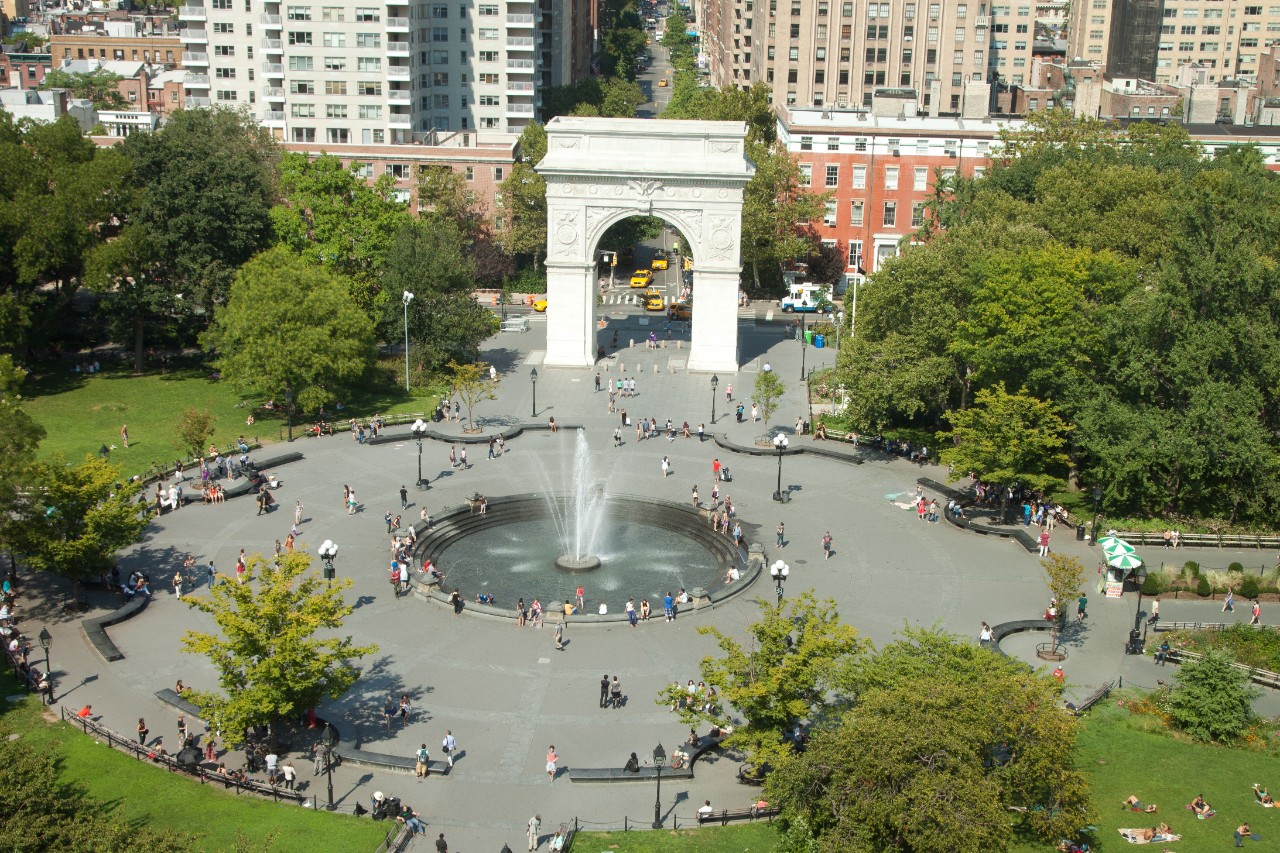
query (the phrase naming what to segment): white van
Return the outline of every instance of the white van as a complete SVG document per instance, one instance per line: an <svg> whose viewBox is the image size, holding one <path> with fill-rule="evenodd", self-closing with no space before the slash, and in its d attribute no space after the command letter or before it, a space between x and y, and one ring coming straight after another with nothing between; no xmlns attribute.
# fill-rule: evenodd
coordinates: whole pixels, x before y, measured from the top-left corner
<svg viewBox="0 0 1280 853"><path fill-rule="evenodd" d="M500 332L519 332L521 333L529 331L530 326L528 318L523 315L518 317L512 317L502 321L500 328Z"/></svg>

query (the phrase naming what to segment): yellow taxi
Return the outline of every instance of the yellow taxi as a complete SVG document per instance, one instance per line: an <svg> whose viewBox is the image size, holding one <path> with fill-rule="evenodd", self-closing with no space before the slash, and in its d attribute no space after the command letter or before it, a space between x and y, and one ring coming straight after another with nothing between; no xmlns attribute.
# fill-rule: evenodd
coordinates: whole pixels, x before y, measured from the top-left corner
<svg viewBox="0 0 1280 853"><path fill-rule="evenodd" d="M545 299L541 299L533 302L533 311L544 314L547 309L548 301Z"/></svg>
<svg viewBox="0 0 1280 853"><path fill-rule="evenodd" d="M666 257L655 257L651 263L651 269L656 270L667 270L669 267L669 263Z"/></svg>
<svg viewBox="0 0 1280 853"><path fill-rule="evenodd" d="M645 294L645 304L644 306L646 311L652 311L661 312L665 310L665 301L664 297L660 291L654 288L649 288Z"/></svg>
<svg viewBox="0 0 1280 853"><path fill-rule="evenodd" d="M635 288L646 287L650 285L653 279L653 275L651 270L645 269L643 270L636 270L633 274L630 280L630 287Z"/></svg>
<svg viewBox="0 0 1280 853"><path fill-rule="evenodd" d="M669 307L668 313L670 320L683 321L691 321L692 317L692 308L690 304L683 301L672 303Z"/></svg>
<svg viewBox="0 0 1280 853"><path fill-rule="evenodd" d="M664 78L658 81L658 87L668 87L668 79Z"/></svg>

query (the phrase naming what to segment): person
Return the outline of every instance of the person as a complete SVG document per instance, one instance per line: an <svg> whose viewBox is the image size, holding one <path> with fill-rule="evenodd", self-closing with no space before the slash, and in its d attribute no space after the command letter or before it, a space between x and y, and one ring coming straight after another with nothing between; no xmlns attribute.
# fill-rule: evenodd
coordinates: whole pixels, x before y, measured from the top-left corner
<svg viewBox="0 0 1280 853"><path fill-rule="evenodd" d="M1164 639L1154 657L1156 663L1165 666L1170 649L1168 641Z"/></svg>
<svg viewBox="0 0 1280 853"><path fill-rule="evenodd" d="M648 621L651 611L650 603L647 598L642 600L640 606L640 617L641 621Z"/></svg>
<svg viewBox="0 0 1280 853"><path fill-rule="evenodd" d="M456 739L451 735L451 730L447 730L442 740L442 750L446 756L449 768L453 768L453 754L456 750Z"/></svg>
<svg viewBox="0 0 1280 853"><path fill-rule="evenodd" d="M739 571L735 565L731 565L726 573L725 580L725 584L730 584L740 579L740 575Z"/></svg>
<svg viewBox="0 0 1280 853"><path fill-rule="evenodd" d="M1260 622L1260 616L1261 610L1259 601L1255 599L1252 605L1250 625L1258 625Z"/></svg>
<svg viewBox="0 0 1280 853"><path fill-rule="evenodd" d="M1222 612L1232 612L1234 604L1234 596L1232 590L1228 589L1227 593L1224 599L1224 603L1222 608Z"/></svg>
<svg viewBox="0 0 1280 853"><path fill-rule="evenodd" d="M563 650L564 646L563 645L564 621L562 620L556 623L553 637L555 644L555 648L558 650Z"/></svg>
<svg viewBox="0 0 1280 853"><path fill-rule="evenodd" d="M436 847L437 853L448 853L448 846L443 833L440 833L436 842Z"/></svg>
<svg viewBox="0 0 1280 853"><path fill-rule="evenodd" d="M283 778L284 786L289 790L293 790L297 773L296 769L291 760L286 760L281 768L281 773Z"/></svg>
<svg viewBox="0 0 1280 853"><path fill-rule="evenodd" d="M785 543L785 527L784 523L780 521L776 530L776 543L778 547L783 547Z"/></svg>
<svg viewBox="0 0 1280 853"><path fill-rule="evenodd" d="M400 813L397 817L398 821L403 823L415 834L419 833L426 835L427 833L426 824L421 820L419 815L407 804L403 804Z"/></svg>
<svg viewBox="0 0 1280 853"><path fill-rule="evenodd" d="M415 774L419 779L426 778L429 774L429 767L430 753L425 743L422 743L415 754Z"/></svg>
<svg viewBox="0 0 1280 853"><path fill-rule="evenodd" d="M1213 810L1205 800L1202 794L1198 794L1189 805L1190 809L1195 812L1198 818L1202 819L1213 814Z"/></svg>
<svg viewBox="0 0 1280 853"><path fill-rule="evenodd" d="M407 721L411 714L412 710L410 699L408 693L403 693L399 701L399 712L402 728L407 724Z"/></svg>
<svg viewBox="0 0 1280 853"><path fill-rule="evenodd" d="M578 610L570 600L566 599L563 605L563 615L566 616L572 615Z"/></svg>
<svg viewBox="0 0 1280 853"><path fill-rule="evenodd" d="M984 647L988 647L994 642L994 635L990 626L984 620L981 624L979 636L980 645Z"/></svg>
<svg viewBox="0 0 1280 853"><path fill-rule="evenodd" d="M1139 811L1149 813L1155 813L1157 810L1157 806L1153 804L1149 805L1142 803L1135 795L1131 795L1123 801L1123 805L1128 806L1131 811Z"/></svg>
<svg viewBox="0 0 1280 853"><path fill-rule="evenodd" d="M674 598L669 590L663 598L664 612L667 622L671 622L675 620L674 609Z"/></svg>
<svg viewBox="0 0 1280 853"><path fill-rule="evenodd" d="M1248 823L1246 822L1237 827L1234 831L1233 836L1234 834L1235 847L1243 847L1243 839L1251 835L1251 829Z"/></svg>
<svg viewBox="0 0 1280 853"><path fill-rule="evenodd" d="M551 745L546 756L546 770L549 776L549 781L553 783L557 772L556 762L559 760L554 745Z"/></svg>
<svg viewBox="0 0 1280 853"><path fill-rule="evenodd" d="M628 598L625 608L629 624L632 627L636 627L638 623L638 617L633 598Z"/></svg>
<svg viewBox="0 0 1280 853"><path fill-rule="evenodd" d="M709 800L705 800L703 805L697 809L697 813L700 821L709 819L714 812Z"/></svg>
<svg viewBox="0 0 1280 853"><path fill-rule="evenodd" d="M175 686L174 692L180 695L188 689L184 684L182 680L178 679Z"/></svg>
<svg viewBox="0 0 1280 853"><path fill-rule="evenodd" d="M822 547L824 554L824 560L830 558L832 551L832 537L828 530L822 538Z"/></svg>
<svg viewBox="0 0 1280 853"><path fill-rule="evenodd" d="M598 611L599 615L607 615L608 611L606 602L601 601L599 605Z"/></svg>
<svg viewBox="0 0 1280 853"><path fill-rule="evenodd" d="M145 745L149 731L144 718L140 717L137 724L136 729L139 744Z"/></svg>
<svg viewBox="0 0 1280 853"><path fill-rule="evenodd" d="M76 715L81 719L89 719L92 714L92 704L86 704ZM1255 784L1255 790L1257 787Z"/></svg>
<svg viewBox="0 0 1280 853"><path fill-rule="evenodd" d="M1065 677L1064 671L1060 666L1056 666L1051 675L1060 683L1064 681Z"/></svg>
<svg viewBox="0 0 1280 853"><path fill-rule="evenodd" d="M615 674L610 685L610 698L612 707L616 709L621 707L622 701L622 692L619 677Z"/></svg>
<svg viewBox="0 0 1280 853"><path fill-rule="evenodd" d="M541 819L540 814L536 814L527 821L527 830L528 850L532 852L537 848L540 839Z"/></svg>
<svg viewBox="0 0 1280 853"><path fill-rule="evenodd" d="M1253 789L1258 802L1265 807L1270 808L1274 807L1274 801L1268 791L1255 782Z"/></svg>
<svg viewBox="0 0 1280 853"><path fill-rule="evenodd" d="M1087 616L1086 610L1088 602L1086 594L1082 592L1078 598L1077 615L1077 621L1082 622Z"/></svg>
<svg viewBox="0 0 1280 853"><path fill-rule="evenodd" d="M639 773L639 761L636 753L632 752L629 758L625 764L623 770L630 773Z"/></svg>
<svg viewBox="0 0 1280 853"><path fill-rule="evenodd" d="M577 604L577 609L580 610L584 607L585 594L585 590L583 585L580 582L576 589L575 596Z"/></svg>

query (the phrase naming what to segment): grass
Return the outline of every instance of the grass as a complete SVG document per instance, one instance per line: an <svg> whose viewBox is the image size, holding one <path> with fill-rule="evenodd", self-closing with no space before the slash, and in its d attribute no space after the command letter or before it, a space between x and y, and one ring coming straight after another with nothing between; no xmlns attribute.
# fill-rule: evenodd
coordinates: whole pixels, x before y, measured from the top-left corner
<svg viewBox="0 0 1280 853"><path fill-rule="evenodd" d="M573 845L574 853L649 853L656 850L665 853L766 853L772 850L779 838L774 826L766 822L756 822L724 827L706 827L675 831L583 832L576 836Z"/></svg>
<svg viewBox="0 0 1280 853"><path fill-rule="evenodd" d="M103 444L116 447L110 458L124 467L125 475L145 474L153 462L164 465L185 454L177 433L178 415L189 406L211 411L217 419L213 442L220 447L231 446L236 436L258 437L265 443L284 440L286 424L282 415L259 408L266 398L239 393L230 383L209 378L209 367L199 363L175 364L168 373L133 374L127 367L111 365L94 375L70 373L65 362L36 363L23 388L24 408L47 432L38 452L43 459L60 453L72 461L97 452ZM389 378L390 366L379 365L375 378L343 403L346 417L420 411L439 397L441 387L436 382L412 396ZM129 428L129 448L123 449L120 432L125 423ZM256 422L250 427L245 421L252 411Z"/></svg>
<svg viewBox="0 0 1280 853"><path fill-rule="evenodd" d="M26 745L52 755L62 781L75 783L122 820L166 827L194 835L198 849L213 851L234 850L237 832L258 843L274 832L277 837L271 853L311 853L316 850L374 851L390 827L340 813L331 813L275 803L248 795L236 795L138 760L96 741L67 723L47 721L38 699L31 697L12 707L3 716L4 726L20 733ZM0 683L7 696L21 689L7 673Z"/></svg>

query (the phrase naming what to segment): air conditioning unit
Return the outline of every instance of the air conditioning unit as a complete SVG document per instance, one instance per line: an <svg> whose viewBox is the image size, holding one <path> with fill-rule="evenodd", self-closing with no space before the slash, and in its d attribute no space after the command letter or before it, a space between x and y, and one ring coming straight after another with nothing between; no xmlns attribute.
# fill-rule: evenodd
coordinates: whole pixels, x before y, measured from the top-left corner
<svg viewBox="0 0 1280 853"><path fill-rule="evenodd" d="M892 156L896 157L900 156L900 148L894 147L890 152Z"/></svg>

